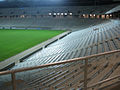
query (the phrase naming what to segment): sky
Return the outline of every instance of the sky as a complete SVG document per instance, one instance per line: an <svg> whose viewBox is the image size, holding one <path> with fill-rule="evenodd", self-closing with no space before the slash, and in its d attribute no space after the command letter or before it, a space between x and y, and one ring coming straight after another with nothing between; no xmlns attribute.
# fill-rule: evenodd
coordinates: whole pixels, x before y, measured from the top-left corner
<svg viewBox="0 0 120 90"><path fill-rule="evenodd" d="M60 5L64 5L64 6L68 5L73 6L88 5L97 5L97 3L100 4L98 3L104 2L108 2L109 1L110 4L110 1L113 1L111 0L0 0L0 8L4 8L15 7L29 7L34 6L32 7L39 6L51 6L56 5L56 6ZM6 1L8 2L3 2Z"/></svg>

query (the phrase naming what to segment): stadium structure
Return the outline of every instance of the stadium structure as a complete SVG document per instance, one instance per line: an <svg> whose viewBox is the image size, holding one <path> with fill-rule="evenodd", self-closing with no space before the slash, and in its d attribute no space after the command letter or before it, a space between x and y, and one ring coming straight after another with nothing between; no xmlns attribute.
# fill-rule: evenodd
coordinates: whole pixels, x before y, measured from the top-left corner
<svg viewBox="0 0 120 90"><path fill-rule="evenodd" d="M1 32L0 47L0 90L120 90L120 0L0 0L0 34ZM31 38L36 36L41 36L40 31L45 31L46 37L50 35L46 33L53 33L52 31L60 32L60 34L56 33L54 37L53 36L46 39L46 41L40 43L26 49L9 57L6 58L7 52L3 51L5 45L10 47L7 51L11 53L14 51L10 46L9 41L13 42L13 45L18 44L18 47L15 49L21 49L22 44L29 45L30 42L26 42L25 39L29 41L29 37L34 43L38 40ZM26 37L24 37L22 33L20 37L21 41L17 36L13 36L19 34L24 32ZM11 34L12 39L10 40L5 38ZM35 36L27 32L36 32ZM19 44L17 43L22 41L22 40L26 43ZM14 42L13 38L19 41ZM4 52L6 55L2 56ZM48 29L51 32L47 32ZM28 34L30 34L28 38ZM1 59L4 58L5 60Z"/></svg>

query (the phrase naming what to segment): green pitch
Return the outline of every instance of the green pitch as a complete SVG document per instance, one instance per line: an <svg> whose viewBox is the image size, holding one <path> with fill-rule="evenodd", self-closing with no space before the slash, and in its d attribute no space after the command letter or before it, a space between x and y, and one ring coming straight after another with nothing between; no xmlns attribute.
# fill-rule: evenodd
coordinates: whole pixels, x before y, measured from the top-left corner
<svg viewBox="0 0 120 90"><path fill-rule="evenodd" d="M0 30L0 61L2 61L21 52L34 46L53 37L62 33L66 31L50 30Z"/></svg>

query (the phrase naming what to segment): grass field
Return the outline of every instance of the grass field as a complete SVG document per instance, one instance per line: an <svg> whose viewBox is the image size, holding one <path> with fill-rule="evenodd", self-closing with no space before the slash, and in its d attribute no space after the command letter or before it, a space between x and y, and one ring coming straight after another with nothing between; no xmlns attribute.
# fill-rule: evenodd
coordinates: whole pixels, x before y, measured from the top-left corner
<svg viewBox="0 0 120 90"><path fill-rule="evenodd" d="M21 52L38 44L51 38L64 32L66 31L51 30L53 31L49 30L0 30L0 61L2 61Z"/></svg>

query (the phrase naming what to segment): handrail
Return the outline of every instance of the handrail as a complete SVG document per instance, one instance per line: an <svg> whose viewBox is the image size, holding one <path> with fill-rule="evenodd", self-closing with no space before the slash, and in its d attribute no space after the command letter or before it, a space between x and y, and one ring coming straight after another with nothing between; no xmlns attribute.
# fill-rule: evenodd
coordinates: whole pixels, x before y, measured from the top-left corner
<svg viewBox="0 0 120 90"><path fill-rule="evenodd" d="M57 65L68 63L77 61L86 60L90 58L96 57L109 54L120 52L120 48L119 50L115 50L107 52L96 54L88 56L77 58L66 60L58 62L46 64L38 66L30 67L18 69L5 71L0 72L0 75L8 74L20 72L31 70L32 70L45 67Z"/></svg>
<svg viewBox="0 0 120 90"><path fill-rule="evenodd" d="M89 89L90 88L94 88L96 86L104 83L118 78L120 77L120 75L116 75L116 76L103 80L96 83L87 87Z"/></svg>

